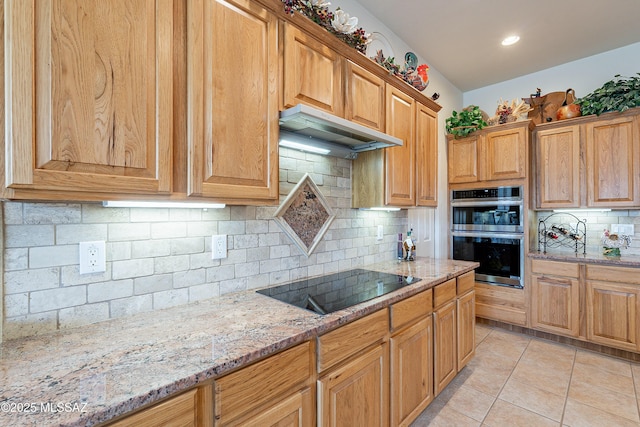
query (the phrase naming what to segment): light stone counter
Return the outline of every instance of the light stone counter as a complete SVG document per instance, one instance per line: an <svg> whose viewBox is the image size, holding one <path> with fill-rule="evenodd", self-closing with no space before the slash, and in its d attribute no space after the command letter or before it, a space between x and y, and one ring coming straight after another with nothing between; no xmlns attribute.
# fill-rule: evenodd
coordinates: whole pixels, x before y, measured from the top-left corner
<svg viewBox="0 0 640 427"><path fill-rule="evenodd" d="M401 263L390 261L362 268L418 277L423 280L394 292L337 312L322 316L275 300L251 291L216 298L192 304L99 323L76 329L68 329L47 335L8 341L0 344L0 426L48 426L57 425L92 426L147 405L308 339L476 268L478 263L420 258L414 262Z"/></svg>
<svg viewBox="0 0 640 427"><path fill-rule="evenodd" d="M640 256L626 255L623 253L620 257L607 257L596 251L587 251L586 254L570 252L548 252L546 253L534 251L527 254L530 258L554 261L573 262L580 263L610 265L624 267L633 267L640 268Z"/></svg>

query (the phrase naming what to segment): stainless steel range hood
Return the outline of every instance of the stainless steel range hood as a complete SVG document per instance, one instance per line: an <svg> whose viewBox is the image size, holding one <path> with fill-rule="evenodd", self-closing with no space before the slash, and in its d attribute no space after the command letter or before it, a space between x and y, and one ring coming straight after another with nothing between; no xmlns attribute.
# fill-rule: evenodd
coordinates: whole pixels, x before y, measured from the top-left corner
<svg viewBox="0 0 640 427"><path fill-rule="evenodd" d="M280 113L280 146L287 146L305 150L300 145L321 150L323 154L353 159L360 152L378 149L393 146L399 146L403 145L402 139L397 138L306 105L299 104Z"/></svg>

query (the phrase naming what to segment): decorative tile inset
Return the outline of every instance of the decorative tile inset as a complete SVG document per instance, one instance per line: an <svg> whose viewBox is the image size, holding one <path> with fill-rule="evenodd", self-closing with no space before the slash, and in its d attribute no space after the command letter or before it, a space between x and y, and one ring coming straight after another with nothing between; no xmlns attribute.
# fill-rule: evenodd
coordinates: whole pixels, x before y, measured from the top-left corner
<svg viewBox="0 0 640 427"><path fill-rule="evenodd" d="M274 218L287 236L308 256L312 253L328 229L335 215L309 174L305 174L275 213Z"/></svg>

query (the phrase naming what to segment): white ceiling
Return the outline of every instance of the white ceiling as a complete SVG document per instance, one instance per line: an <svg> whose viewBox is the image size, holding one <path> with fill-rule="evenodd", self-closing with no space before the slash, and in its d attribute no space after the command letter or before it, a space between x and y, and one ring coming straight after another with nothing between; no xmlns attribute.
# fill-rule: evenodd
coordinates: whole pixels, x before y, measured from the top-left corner
<svg viewBox="0 0 640 427"><path fill-rule="evenodd" d="M414 49L417 54L464 92L507 80L634 43L640 42L640 0L427 0L390 1L386 0L359 0L362 5ZM500 45L501 39L516 32L521 38L517 44L505 48Z"/></svg>

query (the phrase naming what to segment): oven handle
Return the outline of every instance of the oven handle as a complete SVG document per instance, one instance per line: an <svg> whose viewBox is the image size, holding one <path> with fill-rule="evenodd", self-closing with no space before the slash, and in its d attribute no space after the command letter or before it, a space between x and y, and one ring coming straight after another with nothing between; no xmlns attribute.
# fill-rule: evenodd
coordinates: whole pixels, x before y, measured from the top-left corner
<svg viewBox="0 0 640 427"><path fill-rule="evenodd" d="M516 239L524 239L524 233L517 233L495 232L475 232L455 231L451 231L451 237L480 237L493 238Z"/></svg>
<svg viewBox="0 0 640 427"><path fill-rule="evenodd" d="M467 199L466 201L455 201L451 200L450 203L451 207L465 207L482 206L503 205L508 204L522 206L523 204L523 199L507 198L501 198L499 199L491 199L471 200Z"/></svg>

